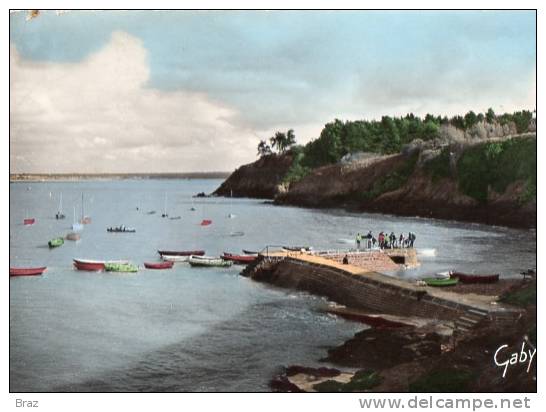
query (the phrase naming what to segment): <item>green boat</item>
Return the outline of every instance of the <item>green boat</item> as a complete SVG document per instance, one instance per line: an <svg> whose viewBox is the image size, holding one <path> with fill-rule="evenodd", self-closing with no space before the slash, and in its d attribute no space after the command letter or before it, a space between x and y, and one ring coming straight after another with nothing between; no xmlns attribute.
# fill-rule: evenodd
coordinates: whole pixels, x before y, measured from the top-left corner
<svg viewBox="0 0 546 412"><path fill-rule="evenodd" d="M48 242L48 246L51 248L59 247L60 246L64 244L64 240L62 237L58 237L53 239Z"/></svg>
<svg viewBox="0 0 546 412"><path fill-rule="evenodd" d="M117 272L137 272L139 268L135 265L130 263L116 263L106 262L104 266L106 271Z"/></svg>
<svg viewBox="0 0 546 412"><path fill-rule="evenodd" d="M440 287L453 286L457 285L459 279L455 278L449 278L445 279L439 278L426 278L422 280L429 286Z"/></svg>

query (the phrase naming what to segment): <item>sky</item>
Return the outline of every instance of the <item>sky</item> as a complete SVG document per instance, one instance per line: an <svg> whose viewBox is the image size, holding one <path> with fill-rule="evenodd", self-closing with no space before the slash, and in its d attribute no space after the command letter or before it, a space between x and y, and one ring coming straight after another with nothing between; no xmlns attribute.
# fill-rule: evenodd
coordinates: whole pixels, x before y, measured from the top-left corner
<svg viewBox="0 0 546 412"><path fill-rule="evenodd" d="M532 11L86 11L61 13L47 11L28 21L26 13L10 14L10 173L92 173L228 171L255 160L258 141L269 138L278 130L294 129L297 142L303 144L319 136L323 125L334 120L380 119L384 115L426 114L449 115L486 111L491 106L497 113L536 108L536 12Z"/></svg>

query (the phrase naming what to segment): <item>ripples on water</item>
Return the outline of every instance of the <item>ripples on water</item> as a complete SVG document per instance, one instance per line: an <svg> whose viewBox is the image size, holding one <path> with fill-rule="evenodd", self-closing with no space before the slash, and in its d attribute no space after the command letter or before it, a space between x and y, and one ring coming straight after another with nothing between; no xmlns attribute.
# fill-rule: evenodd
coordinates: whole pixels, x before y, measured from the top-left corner
<svg viewBox="0 0 546 412"><path fill-rule="evenodd" d="M224 269L192 269L185 264L176 264L174 270L162 271L141 270L138 274L99 274L74 271L71 266L72 257L104 259L129 259L138 264L159 258L155 250L161 248L205 249L210 254L247 249L259 249L267 244L305 244L320 248L336 249L351 247L356 232L412 231L417 234L416 247L436 248L436 257L421 257L422 265L419 269L398 272L391 275L409 278L452 268L464 271L497 272L508 277L536 263L536 233L480 225L378 215L358 215L337 210L325 211L273 206L258 200L240 199L191 199L191 195L201 191L210 192L221 183L217 180L192 180L174 181L132 180L75 182L19 183L10 185L10 266L49 266L43 277L10 279L10 390L15 391L268 391L267 383L279 366L294 363L313 365L326 354L326 348L339 344L363 326L334 318L317 311L327 303L321 298L270 287L238 276L239 267ZM80 242L67 241L60 249L48 250L48 239L67 233L72 222L72 204L79 210L82 191L85 195L85 213L92 216L93 224L86 226ZM106 227L120 224L136 227L136 234L107 234ZM168 193L168 211L171 216L183 216L180 220L161 219L165 193ZM66 219L58 221L54 218L61 190ZM21 220L27 215L38 219L34 226L24 227ZM207 228L197 225L203 217L213 219L213 224ZM246 236L230 237L229 232L244 231ZM156 215L146 215L148 210L157 210ZM229 213L235 213L236 219L227 219Z"/></svg>

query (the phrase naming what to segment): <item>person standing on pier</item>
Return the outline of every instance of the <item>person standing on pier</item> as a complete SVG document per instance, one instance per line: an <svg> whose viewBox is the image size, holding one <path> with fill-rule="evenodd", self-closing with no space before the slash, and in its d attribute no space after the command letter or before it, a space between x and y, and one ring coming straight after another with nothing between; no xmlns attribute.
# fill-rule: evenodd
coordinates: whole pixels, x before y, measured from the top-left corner
<svg viewBox="0 0 546 412"><path fill-rule="evenodd" d="M401 233L399 239L399 247L403 248L405 245L405 241L403 233Z"/></svg>
<svg viewBox="0 0 546 412"><path fill-rule="evenodd" d="M379 247L382 249L384 248L384 236L383 232L380 232L378 236Z"/></svg>
<svg viewBox="0 0 546 412"><path fill-rule="evenodd" d="M357 249L360 249L361 240L362 238L360 234L361 233L357 233L356 237L356 241Z"/></svg>
<svg viewBox="0 0 546 412"><path fill-rule="evenodd" d="M372 243L372 239L373 237L371 229L366 236L367 242L367 246L366 244L367 249L371 249Z"/></svg>
<svg viewBox="0 0 546 412"><path fill-rule="evenodd" d="M392 233L391 231L390 237L389 235L390 241L390 247L391 249L396 247L396 236L393 231Z"/></svg>

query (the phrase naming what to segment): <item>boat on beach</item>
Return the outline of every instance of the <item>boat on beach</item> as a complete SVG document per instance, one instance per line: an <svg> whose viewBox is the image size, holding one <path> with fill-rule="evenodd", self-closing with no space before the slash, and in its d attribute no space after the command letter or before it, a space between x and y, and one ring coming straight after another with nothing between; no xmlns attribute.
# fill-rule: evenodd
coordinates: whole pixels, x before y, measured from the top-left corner
<svg viewBox="0 0 546 412"><path fill-rule="evenodd" d="M205 251L203 250L184 250L180 251L166 250L158 250L158 254L162 256L164 255L177 256L189 256L193 255L197 256L201 256L205 255Z"/></svg>
<svg viewBox="0 0 546 412"><path fill-rule="evenodd" d="M49 248L53 248L62 246L64 243L64 239L61 237L56 237L58 238L51 239L48 243Z"/></svg>
<svg viewBox="0 0 546 412"><path fill-rule="evenodd" d="M468 274L455 271L451 273L451 279L458 279L462 283L470 284L481 283L493 283L499 281L499 274Z"/></svg>
<svg viewBox="0 0 546 412"><path fill-rule="evenodd" d="M9 273L10 277L19 276L33 276L42 275L42 273L48 268L46 267L22 268L14 268L10 267L10 269Z"/></svg>
<svg viewBox="0 0 546 412"><path fill-rule="evenodd" d="M145 268L150 269L169 269L173 267L174 262L170 261L165 261L163 262L144 262L144 264Z"/></svg>
<svg viewBox="0 0 546 412"><path fill-rule="evenodd" d="M427 286L438 287L442 287L453 286L457 285L458 281L458 279L454 278L441 279L437 278L424 278L423 280L426 284Z"/></svg>
<svg viewBox="0 0 546 412"><path fill-rule="evenodd" d="M238 255L230 253L224 252L222 256L220 257L224 260L233 261L233 263L240 264L247 264L253 262L256 258L257 260L257 255Z"/></svg>
<svg viewBox="0 0 546 412"><path fill-rule="evenodd" d="M209 256L190 256L188 261L191 266L198 267L229 267L234 263L230 260L223 260L225 259Z"/></svg>

